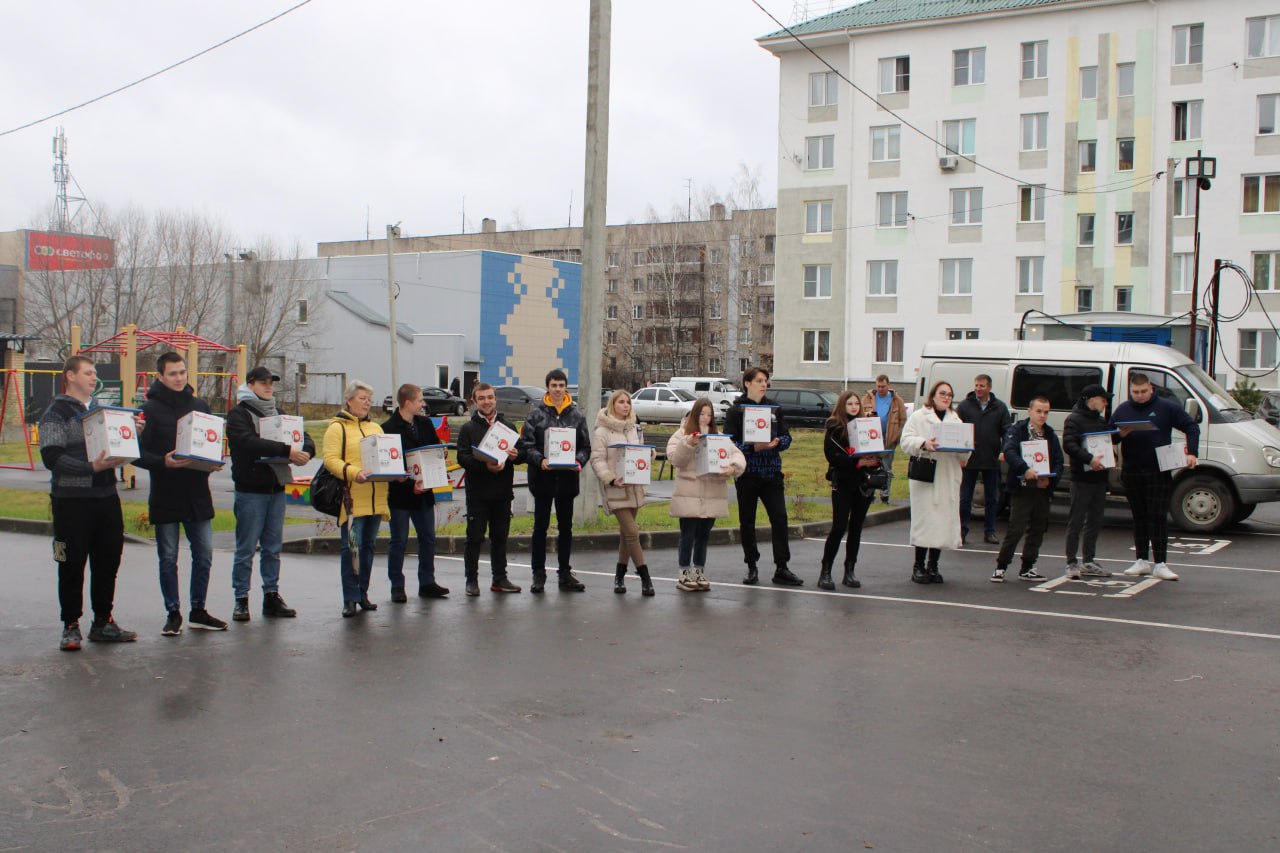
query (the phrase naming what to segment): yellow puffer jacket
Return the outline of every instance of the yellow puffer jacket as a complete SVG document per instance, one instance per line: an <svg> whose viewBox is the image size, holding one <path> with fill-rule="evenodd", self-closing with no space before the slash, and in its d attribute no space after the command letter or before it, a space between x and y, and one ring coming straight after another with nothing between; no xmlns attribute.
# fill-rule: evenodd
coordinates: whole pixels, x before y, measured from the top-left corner
<svg viewBox="0 0 1280 853"><path fill-rule="evenodd" d="M323 437L322 450L323 464L332 474L347 483L352 499L352 517L379 515L385 520L390 517L387 501L388 484L380 482L357 483L356 478L362 470L360 441L363 437L382 433L381 426L367 419L361 420L344 410L333 418ZM345 523L347 516L344 508L338 519L339 524ZM344 458L342 444L344 430L346 435L346 452Z"/></svg>

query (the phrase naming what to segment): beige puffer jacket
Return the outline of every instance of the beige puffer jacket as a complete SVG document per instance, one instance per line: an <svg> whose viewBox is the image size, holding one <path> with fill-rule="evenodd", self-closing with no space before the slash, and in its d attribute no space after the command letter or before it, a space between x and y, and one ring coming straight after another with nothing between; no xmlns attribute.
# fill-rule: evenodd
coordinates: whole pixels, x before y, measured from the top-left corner
<svg viewBox="0 0 1280 853"><path fill-rule="evenodd" d="M638 509L643 506L646 491L644 486L636 485L625 486L620 488L610 485L618 476L619 463L622 452L620 448L609 448L612 444L640 444L635 416L623 420L608 414L607 409L601 409L597 415L592 435L590 464L597 477L601 480L603 495L607 507L611 512L627 508Z"/></svg>
<svg viewBox="0 0 1280 853"><path fill-rule="evenodd" d="M721 477L713 476L698 477L695 473L695 448L686 443L689 435L682 426L670 439L667 446L668 461L676 468L676 483L670 509L670 516L680 518L722 518L728 516L728 476ZM746 469L746 459L741 451L733 446L731 459L733 476L741 476Z"/></svg>

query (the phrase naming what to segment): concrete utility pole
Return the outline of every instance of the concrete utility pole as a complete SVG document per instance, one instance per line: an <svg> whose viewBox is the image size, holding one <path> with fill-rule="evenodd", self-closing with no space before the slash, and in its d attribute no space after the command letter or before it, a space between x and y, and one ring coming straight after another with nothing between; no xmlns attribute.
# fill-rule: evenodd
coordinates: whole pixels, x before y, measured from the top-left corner
<svg viewBox="0 0 1280 853"><path fill-rule="evenodd" d="M393 240L400 236L399 222L395 225L387 224L386 230L387 285L388 289L388 323L389 329L391 385L390 394L394 396L399 387L397 325L395 304L396 300L393 251Z"/></svg>
<svg viewBox="0 0 1280 853"><path fill-rule="evenodd" d="M603 275L606 257L606 214L609 110L611 0L591 0L588 51L588 76L585 159L581 304L579 331L578 406L590 422L599 405L603 335ZM575 509L575 520L580 524L596 512L600 499L600 482L590 471L584 471L581 478L581 488Z"/></svg>

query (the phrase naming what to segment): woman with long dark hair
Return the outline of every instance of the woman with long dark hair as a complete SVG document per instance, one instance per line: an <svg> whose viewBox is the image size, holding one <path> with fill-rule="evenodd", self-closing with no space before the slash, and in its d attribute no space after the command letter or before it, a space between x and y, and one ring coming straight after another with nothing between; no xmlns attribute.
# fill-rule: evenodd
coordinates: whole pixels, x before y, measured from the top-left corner
<svg viewBox="0 0 1280 853"><path fill-rule="evenodd" d="M845 391L839 397L830 418L826 422L823 444L824 455L829 465L827 478L831 483L832 525L825 544L818 583L820 589L835 590L831 572L843 538L847 535L842 585L858 589L861 585L855 574L862 528L867 512L879 485L870 483L870 473L877 470L883 475L879 455L851 456L850 430L854 429L853 421L861 415L861 398L855 391Z"/></svg>
<svg viewBox="0 0 1280 853"><path fill-rule="evenodd" d="M911 474L909 483L911 516L910 539L916 551L911 581L923 584L944 582L938 567L941 549L960 549L959 493L963 469L969 454L961 452L938 452L939 444L934 435L936 425L946 422L962 423L959 417L951 407L955 392L949 382L939 381L934 383L924 401L912 412L903 431L900 446L911 458L909 462L918 466L917 474Z"/></svg>

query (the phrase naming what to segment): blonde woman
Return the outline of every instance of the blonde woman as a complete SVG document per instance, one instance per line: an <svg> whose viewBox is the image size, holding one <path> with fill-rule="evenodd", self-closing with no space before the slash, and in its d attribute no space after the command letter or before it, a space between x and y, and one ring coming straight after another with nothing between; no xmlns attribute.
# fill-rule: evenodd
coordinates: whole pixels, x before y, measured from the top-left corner
<svg viewBox="0 0 1280 853"><path fill-rule="evenodd" d="M323 437L323 463L328 471L348 486L352 508L342 507L338 520L341 526L340 572L343 595L342 617L349 618L356 614L357 606L366 611L376 610L377 606L368 597L376 541L380 522L390 516L387 500L388 484L371 481L362 466L360 442L364 437L382 433L382 428L368 418L373 404L373 388L367 384L357 380L349 382L344 392L344 408L332 420ZM354 560L352 552L353 542L357 551Z"/></svg>
<svg viewBox="0 0 1280 853"><path fill-rule="evenodd" d="M938 452L938 441L931 435L935 425L945 422L961 423L959 416L951 407L954 394L952 386L941 380L933 385L923 403L913 411L902 432L900 447L910 456L934 463L932 482L926 482L913 478L909 480L911 517L910 540L916 551L911 581L923 584L944 582L938 567L941 550L961 548L959 509L959 493L963 469L970 454L955 452Z"/></svg>
<svg viewBox="0 0 1280 853"><path fill-rule="evenodd" d="M643 551L640 545L637 514L645 501L645 486L624 484L618 471L623 452L621 448L610 447L619 444L640 444L639 436L630 394L620 390L612 393L605 406L597 414L592 435L590 462L594 472L603 484L603 496L607 507L617 518L619 526L619 547L615 577L615 593L626 593L625 578L629 560L634 564L637 575L641 578L643 596L651 596L655 594Z"/></svg>

